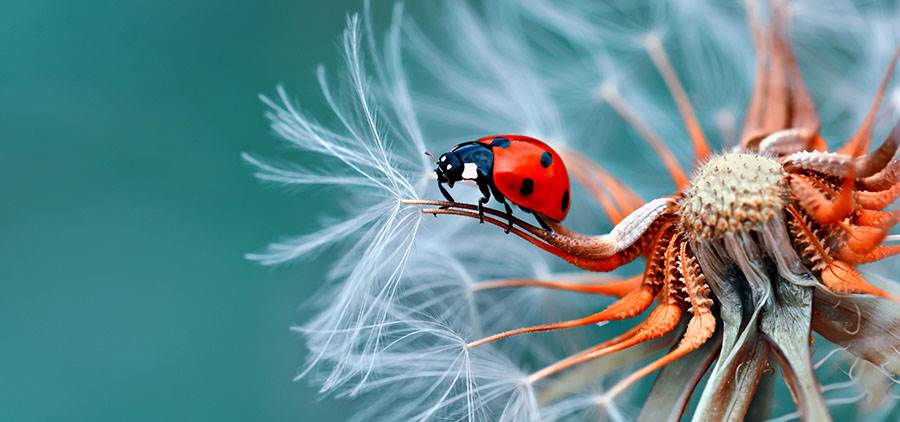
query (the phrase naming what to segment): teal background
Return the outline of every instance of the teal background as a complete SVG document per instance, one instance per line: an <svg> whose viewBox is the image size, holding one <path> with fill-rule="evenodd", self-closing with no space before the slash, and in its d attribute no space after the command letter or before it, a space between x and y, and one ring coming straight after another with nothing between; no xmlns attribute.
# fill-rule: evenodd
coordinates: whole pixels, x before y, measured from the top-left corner
<svg viewBox="0 0 900 422"><path fill-rule="evenodd" d="M351 413L344 403L319 399L309 383L291 381L303 361L303 343L288 327L309 315L299 305L318 287L323 269L314 262L269 269L244 260L243 256L282 236L313 231L318 223L307 215L327 210L327 194L305 203L299 195L259 183L238 156L242 150L272 155L286 150L271 136L257 93L271 93L282 82L296 98L315 98L304 105L315 115L324 115L314 76L315 64L339 65L338 40L347 13L362 8L362 1L98 1L82 2L7 0L0 3L0 256L0 421L343 420ZM388 16L390 4L375 4L377 16Z"/></svg>
<svg viewBox="0 0 900 422"><path fill-rule="evenodd" d="M241 151L288 158L288 149L271 134L257 93L272 93L281 82L312 116L327 119L314 74L318 62L333 70L340 66L339 39L347 14L362 9L362 0L161 1L86 1L0 0L0 421L299 421L344 420L352 414L353 403L319 398L311 383L291 381L305 360L302 340L287 328L311 316L301 305L319 288L328 258L266 269L242 257L284 236L311 232L321 227L314 215L326 215L339 200L326 191L289 191L260 183L240 158ZM392 2L373 1L376 22L387 22ZM835 419L854 417L849 406L835 408ZM779 383L781 404L789 402L786 390Z"/></svg>

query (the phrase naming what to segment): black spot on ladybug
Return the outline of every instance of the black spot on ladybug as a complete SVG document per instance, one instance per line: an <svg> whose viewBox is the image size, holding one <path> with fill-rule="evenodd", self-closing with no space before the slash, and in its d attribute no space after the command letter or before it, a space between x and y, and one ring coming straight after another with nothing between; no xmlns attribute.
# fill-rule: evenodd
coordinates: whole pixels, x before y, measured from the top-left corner
<svg viewBox="0 0 900 422"><path fill-rule="evenodd" d="M520 189L520 193L523 195L529 195L533 193L534 187L534 181L530 178L525 178L522 182Z"/></svg>
<svg viewBox="0 0 900 422"><path fill-rule="evenodd" d="M541 154L540 163L542 167L547 168L551 165L553 161L552 156L550 153L545 151Z"/></svg>
<svg viewBox="0 0 900 422"><path fill-rule="evenodd" d="M563 193L561 205L561 209L564 213L566 211L569 205L569 191L567 190Z"/></svg>
<svg viewBox="0 0 900 422"><path fill-rule="evenodd" d="M511 145L509 139L502 137L496 137L498 138L494 138L491 142L491 146L496 146L502 148L507 148Z"/></svg>

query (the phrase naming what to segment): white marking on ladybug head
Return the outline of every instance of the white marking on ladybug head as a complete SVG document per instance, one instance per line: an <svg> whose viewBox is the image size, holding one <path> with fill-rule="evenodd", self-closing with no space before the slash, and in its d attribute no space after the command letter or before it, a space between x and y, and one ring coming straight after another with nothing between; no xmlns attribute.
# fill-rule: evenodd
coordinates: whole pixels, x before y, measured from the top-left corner
<svg viewBox="0 0 900 422"><path fill-rule="evenodd" d="M477 170L477 165L473 163L464 163L464 169L462 173L462 178L464 179L473 180L477 179L478 175Z"/></svg>
<svg viewBox="0 0 900 422"><path fill-rule="evenodd" d="M447 158L445 154L444 156L442 156L440 157L440 161L443 162L447 160Z"/></svg>
<svg viewBox="0 0 900 422"><path fill-rule="evenodd" d="M446 166L446 170L447 169L449 170L453 168L452 164L447 164Z"/></svg>

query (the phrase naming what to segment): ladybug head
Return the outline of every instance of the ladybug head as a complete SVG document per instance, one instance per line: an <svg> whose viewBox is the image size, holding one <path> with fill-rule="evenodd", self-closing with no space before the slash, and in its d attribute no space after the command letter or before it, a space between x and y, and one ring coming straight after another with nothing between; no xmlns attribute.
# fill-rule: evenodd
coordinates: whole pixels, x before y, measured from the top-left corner
<svg viewBox="0 0 900 422"><path fill-rule="evenodd" d="M437 175L439 182L446 183L451 187L453 187L454 183L463 179L464 163L454 151L450 151L440 156L437 161L437 165L435 171Z"/></svg>

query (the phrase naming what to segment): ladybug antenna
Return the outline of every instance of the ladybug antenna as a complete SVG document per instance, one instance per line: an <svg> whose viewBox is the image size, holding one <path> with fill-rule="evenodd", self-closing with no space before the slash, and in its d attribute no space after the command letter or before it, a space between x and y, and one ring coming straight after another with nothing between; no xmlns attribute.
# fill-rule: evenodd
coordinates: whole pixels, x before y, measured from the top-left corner
<svg viewBox="0 0 900 422"><path fill-rule="evenodd" d="M432 160L437 166L438 162L434 155L431 152L427 151L424 154L432 159Z"/></svg>

